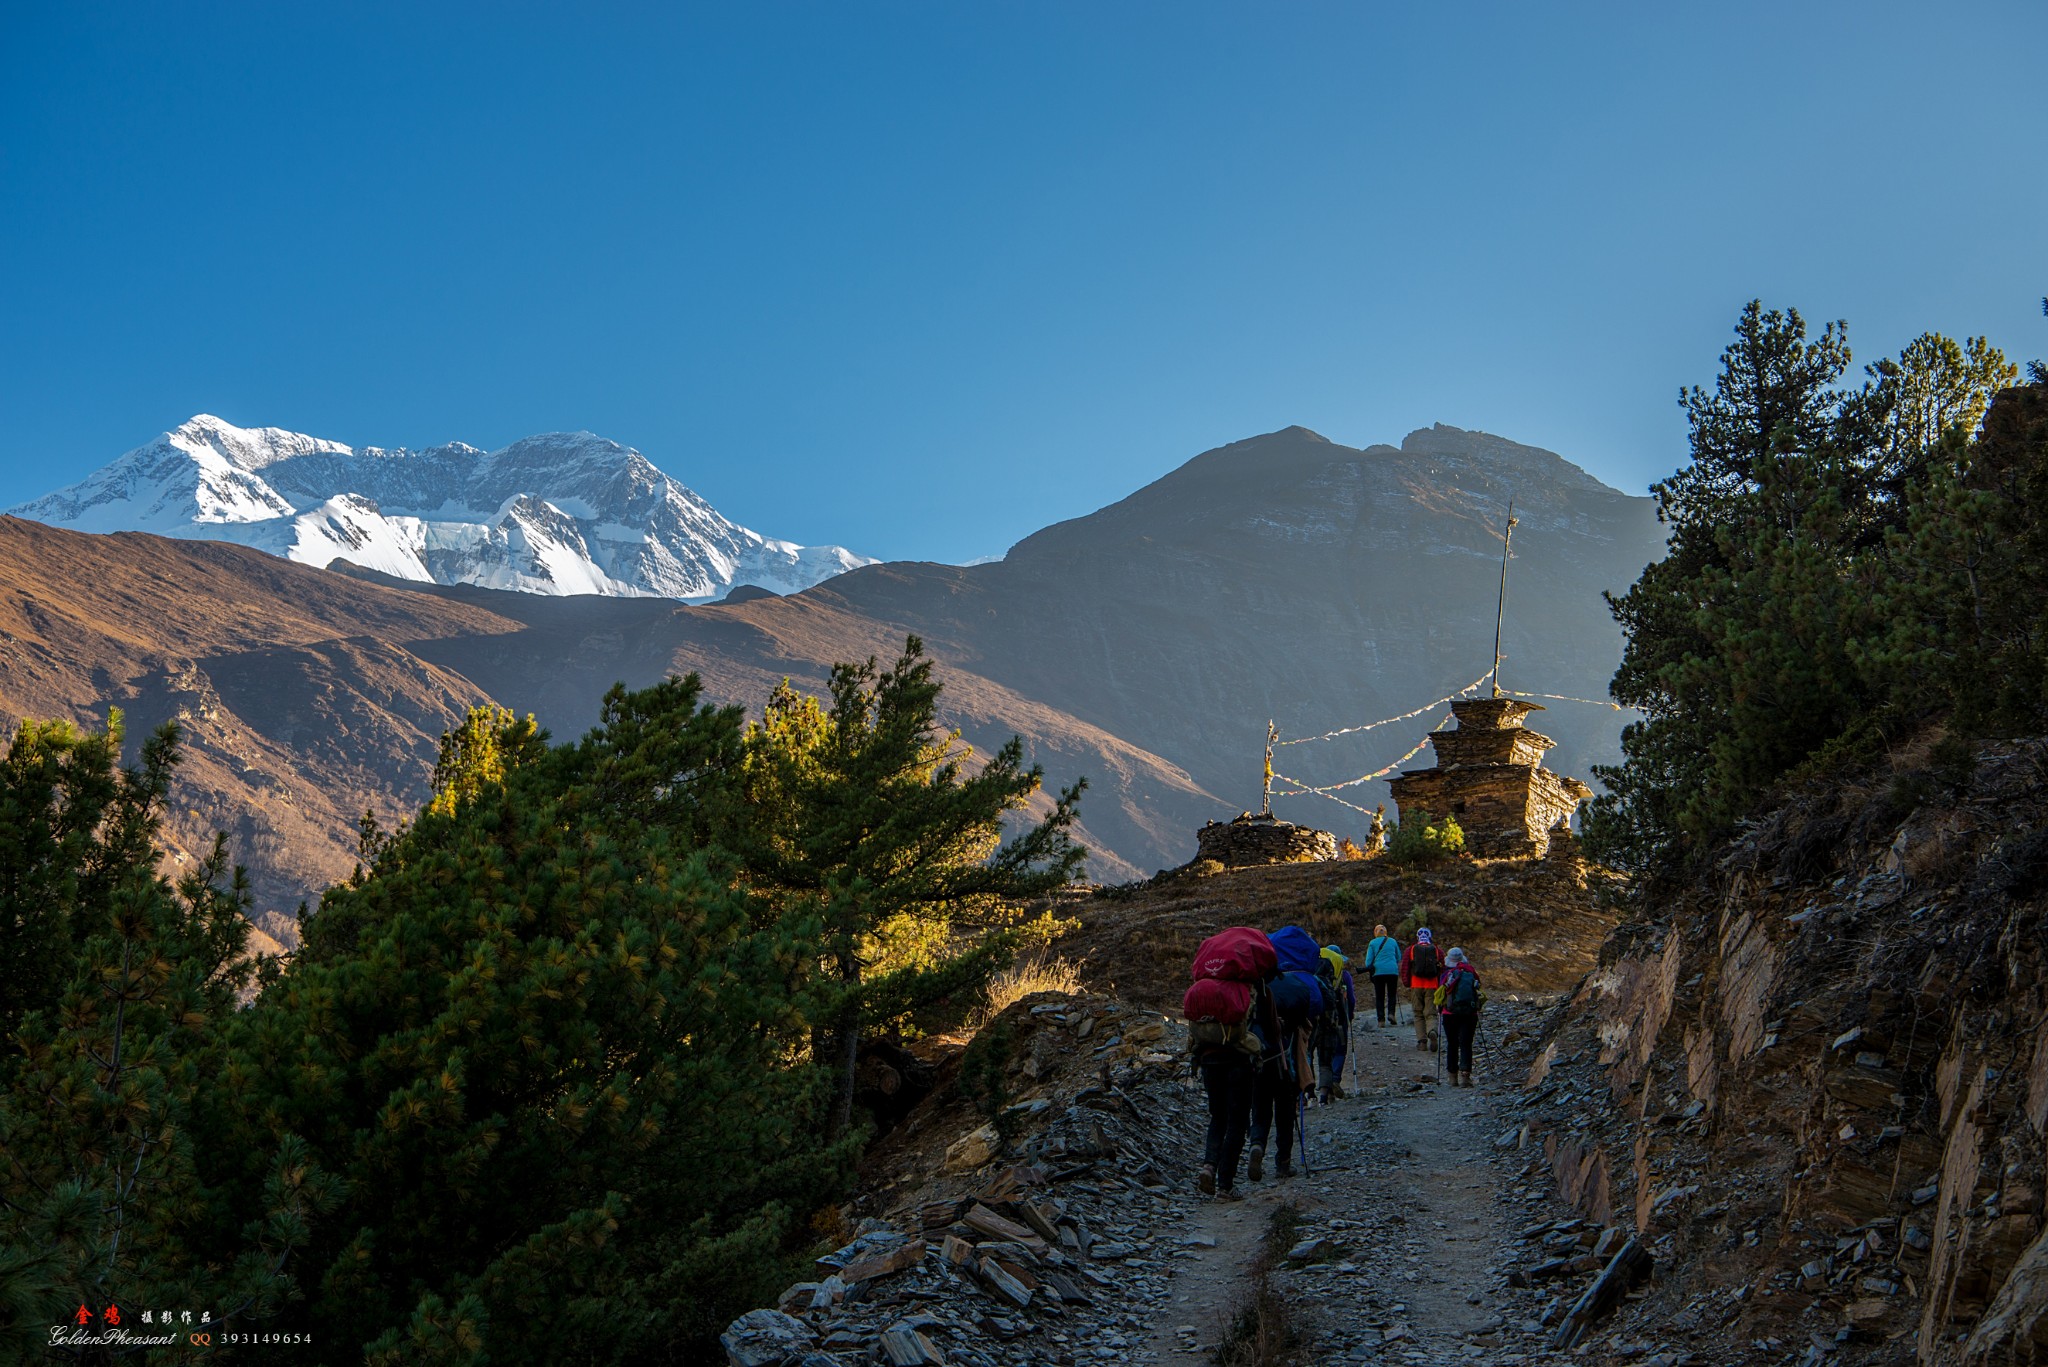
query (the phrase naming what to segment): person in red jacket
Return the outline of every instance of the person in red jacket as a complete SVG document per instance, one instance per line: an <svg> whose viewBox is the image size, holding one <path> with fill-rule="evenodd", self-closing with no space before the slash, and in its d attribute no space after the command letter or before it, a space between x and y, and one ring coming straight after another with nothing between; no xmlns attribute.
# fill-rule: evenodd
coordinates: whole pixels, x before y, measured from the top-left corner
<svg viewBox="0 0 2048 1367"><path fill-rule="evenodd" d="M1441 974L1441 956L1432 941L1432 932L1426 927L1418 930L1416 942L1406 949L1401 959L1401 981L1410 992L1413 1006L1416 1047L1420 1050L1434 1050L1437 1046L1438 1014L1435 997Z"/></svg>

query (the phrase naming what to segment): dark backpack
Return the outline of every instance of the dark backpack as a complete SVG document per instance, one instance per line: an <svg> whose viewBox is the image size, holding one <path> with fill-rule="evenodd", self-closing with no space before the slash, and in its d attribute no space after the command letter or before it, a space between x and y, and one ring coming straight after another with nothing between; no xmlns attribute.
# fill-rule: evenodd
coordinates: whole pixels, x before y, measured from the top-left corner
<svg viewBox="0 0 2048 1367"><path fill-rule="evenodd" d="M1418 942L1412 952L1410 967L1411 977L1434 978L1438 976L1440 969L1440 963L1434 946L1426 942Z"/></svg>
<svg viewBox="0 0 2048 1367"><path fill-rule="evenodd" d="M1468 970L1461 969L1452 973L1447 983L1446 1008L1453 1015L1475 1015L1479 1010L1479 995L1476 974Z"/></svg>

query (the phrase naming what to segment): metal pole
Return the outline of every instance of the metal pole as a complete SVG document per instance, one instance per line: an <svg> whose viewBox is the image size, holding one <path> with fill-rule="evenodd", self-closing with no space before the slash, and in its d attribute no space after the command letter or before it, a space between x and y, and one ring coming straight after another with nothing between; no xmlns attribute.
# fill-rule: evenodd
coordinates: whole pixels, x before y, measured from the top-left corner
<svg viewBox="0 0 2048 1367"><path fill-rule="evenodd" d="M1501 696L1498 677L1498 670L1501 657L1501 634L1504 617L1505 589L1512 532L1519 521L1513 515L1511 497L1508 507L1508 515L1504 532L1503 547L1492 673L1492 697L1497 698Z"/></svg>

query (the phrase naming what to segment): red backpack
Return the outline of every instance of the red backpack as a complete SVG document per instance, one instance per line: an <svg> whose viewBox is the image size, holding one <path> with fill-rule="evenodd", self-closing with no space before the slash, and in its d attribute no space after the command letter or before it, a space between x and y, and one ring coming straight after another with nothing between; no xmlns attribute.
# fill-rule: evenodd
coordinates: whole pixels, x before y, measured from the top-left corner
<svg viewBox="0 0 2048 1367"><path fill-rule="evenodd" d="M1232 980L1211 978L1196 981L1184 995L1183 1008L1184 1018L1192 1023L1211 1021L1232 1026L1243 1021L1251 1010L1253 990L1250 984Z"/></svg>
<svg viewBox="0 0 2048 1367"><path fill-rule="evenodd" d="M1220 932L1203 942L1191 965L1191 978L1197 982L1207 979L1220 979L1243 983L1261 982L1277 970L1278 960L1273 945L1264 932L1251 927L1233 927Z"/></svg>
<svg viewBox="0 0 2048 1367"><path fill-rule="evenodd" d="M1262 1047L1248 1024L1257 989L1253 984L1225 978L1204 978L1195 982L1184 996L1183 1013L1190 1025L1189 1038L1190 1049L1197 1058L1213 1047L1233 1048L1247 1055L1258 1055Z"/></svg>

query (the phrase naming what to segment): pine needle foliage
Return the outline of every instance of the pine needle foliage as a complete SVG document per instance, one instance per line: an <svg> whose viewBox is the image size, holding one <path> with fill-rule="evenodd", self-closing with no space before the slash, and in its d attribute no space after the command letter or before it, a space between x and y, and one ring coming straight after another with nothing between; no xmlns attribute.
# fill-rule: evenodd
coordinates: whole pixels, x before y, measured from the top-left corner
<svg viewBox="0 0 2048 1367"><path fill-rule="evenodd" d="M241 1122L248 1137L291 1130L352 1180L348 1203L323 1229L313 1256L322 1275L308 1319L331 1361L474 1363L665 1360L722 1325L731 1310L778 1290L796 1217L836 1197L856 1156L853 1144L821 1139L828 1090L815 1070L788 1066L801 1036L809 947L799 932L722 874L705 841L709 812L726 803L745 754L739 711L703 707L695 678L606 696L600 726L578 743L549 749L530 723L499 713L475 714L434 799L354 886L332 890L308 928L306 959L244 1016L237 1039L249 1076Z"/></svg>
<svg viewBox="0 0 2048 1367"><path fill-rule="evenodd" d="M845 1194L867 1132L851 1108L851 1069L863 1037L939 999L979 990L1031 927L1007 899L1045 892L1074 878L1084 852L1070 840L1078 787L1005 839L1004 822L1037 792L1042 778L1014 743L980 763L935 723L939 686L914 639L892 666L841 665L824 699L781 688L751 727L738 709L704 706L696 677L606 695L600 725L577 743L553 746L528 717L479 708L444 742L433 797L413 821L390 834L365 821L360 871L323 899L294 968L234 1022L223 1152L255 1152L289 1134L348 1188L300 1258L309 1301L289 1318L313 1332L310 1361L457 1364L709 1361L722 1326L795 1280L819 1215Z"/></svg>
<svg viewBox="0 0 2048 1367"><path fill-rule="evenodd" d="M742 805L717 838L738 860L744 882L783 922L801 927L817 959L805 1007L812 1022L812 1057L833 1076L832 1133L849 1127L860 1042L867 1033L943 1000L971 1001L1028 938L1043 941L1014 909L1018 902L1064 886L1078 877L1086 852L1071 837L1083 783L1060 793L1045 816L1004 841L1004 821L1040 790L1044 771L1023 763L1022 743L1014 739L976 767L972 752L936 723L940 683L915 636L886 670L874 660L835 667L826 700L805 696L784 683L746 737Z"/></svg>
<svg viewBox="0 0 2048 1367"><path fill-rule="evenodd" d="M61 723L23 725L0 765L7 819L0 844L0 923L41 981L26 991L10 982L8 1055L0 1067L0 1361L41 1360L51 1326L83 1310L98 1327L113 1313L169 1304L212 1314L216 1332L225 1318L271 1316L302 1293L293 1272L314 1220L336 1203L341 1189L296 1135L281 1130L237 1154L213 1141L218 1080L231 1071L228 1039L239 1000L260 971L245 955L247 890L240 869L229 869L224 837L175 882L158 873L157 834L178 755L176 727L168 725L144 742L137 769L118 768L123 733L116 713L105 733L86 733Z"/></svg>
<svg viewBox="0 0 2048 1367"><path fill-rule="evenodd" d="M1981 337L1960 342L1930 332L1869 367L1860 387L1842 383L1852 360L1844 324L1830 323L1814 336L1799 312L1745 307L1712 391L1690 387L1679 396L1690 425L1691 461L1653 491L1670 536L1667 555L1610 604L1627 640L1611 694L1645 714L1623 734L1624 764L1597 769L1609 791L1590 806L1586 827L1595 852L1624 867L1670 871L1746 818L1774 785L1807 765L1884 743L1942 717L1973 733L2038 725L2044 717L2041 632L2036 604L2044 576L2042 521L2048 516L2048 411L2041 382L2016 387L2017 368Z"/></svg>

